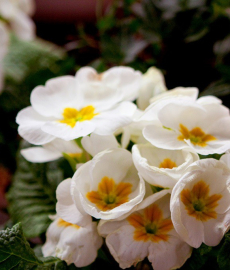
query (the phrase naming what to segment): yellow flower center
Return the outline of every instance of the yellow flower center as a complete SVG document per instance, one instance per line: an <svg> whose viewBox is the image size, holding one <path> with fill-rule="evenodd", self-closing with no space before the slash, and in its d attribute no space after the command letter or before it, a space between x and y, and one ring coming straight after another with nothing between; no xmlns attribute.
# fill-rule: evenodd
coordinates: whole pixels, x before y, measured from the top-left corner
<svg viewBox="0 0 230 270"><path fill-rule="evenodd" d="M218 202L222 197L223 196L219 194L215 194L211 196L209 196L209 185L208 185L202 180L201 180L193 186L192 190L187 189L183 189L180 196L183 203L184 204L188 214L191 216L195 217L197 220L206 221L210 219L216 219L217 215L217 214L214 209L218 206Z"/></svg>
<svg viewBox="0 0 230 270"><path fill-rule="evenodd" d="M132 189L132 184L128 183L124 183L122 182L116 185L114 180L105 176L98 185L98 191L91 191L86 194L87 199L91 202L95 204L100 210L105 211L110 210L126 202L128 202L128 195L131 193Z"/></svg>
<svg viewBox="0 0 230 270"><path fill-rule="evenodd" d="M78 229L81 227L79 226L78 225L67 222L60 218L59 219L57 225L60 227L66 227L71 226L77 229Z"/></svg>
<svg viewBox="0 0 230 270"><path fill-rule="evenodd" d="M156 242L163 241L167 241L169 237L168 232L173 229L173 225L171 220L170 218L166 219L163 218L163 214L161 209L159 208L157 204L152 204L144 210L143 215L139 213L132 214L131 216L127 218L128 222L135 228L134 235L134 240L137 241L142 241L146 242L149 241Z"/></svg>
<svg viewBox="0 0 230 270"><path fill-rule="evenodd" d="M77 109L73 108L65 108L63 114L63 118L65 119L59 120L60 123L64 123L72 127L73 128L78 121L80 122L88 120L90 120L100 113L94 113L95 109L92 105L88 105L90 106L87 106L78 111Z"/></svg>
<svg viewBox="0 0 230 270"><path fill-rule="evenodd" d="M180 124L180 129L181 135L178 136L178 140L184 141L182 140L186 139L190 139L190 140L194 145L198 145L202 147L203 147L207 146L207 142L210 141L215 140L217 139L213 136L209 134L205 134L205 132L199 127L197 127L193 128L190 132L184 125Z"/></svg>
<svg viewBox="0 0 230 270"><path fill-rule="evenodd" d="M159 168L167 168L171 169L178 166L177 165L177 164L170 159L171 158L167 158L165 159L160 163Z"/></svg>

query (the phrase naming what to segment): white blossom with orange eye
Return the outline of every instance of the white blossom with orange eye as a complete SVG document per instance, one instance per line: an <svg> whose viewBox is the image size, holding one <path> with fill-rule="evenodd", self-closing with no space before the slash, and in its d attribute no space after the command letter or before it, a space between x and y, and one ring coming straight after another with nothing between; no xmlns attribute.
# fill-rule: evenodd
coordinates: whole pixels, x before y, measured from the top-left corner
<svg viewBox="0 0 230 270"><path fill-rule="evenodd" d="M82 212L83 216L86 213L98 219L103 219L107 220L111 219L115 219L130 211L134 206L141 202L145 194L145 183L143 179L139 177L137 171L132 162L132 156L130 152L124 149L109 149L99 153L91 160L81 166L76 172L72 178L71 189L72 199L75 204L77 209ZM64 204L65 199L63 195L62 200Z"/></svg>
<svg viewBox="0 0 230 270"><path fill-rule="evenodd" d="M143 129L143 134L145 139L155 146L160 148L176 150L177 149L191 148L199 154L206 155L216 153L221 154L230 148L230 122L229 109L226 107L216 102L205 103L204 101L200 104L197 102L193 102L188 100L180 101L173 100L172 102L167 104L157 112L157 120L155 119L152 124Z"/></svg>
<svg viewBox="0 0 230 270"><path fill-rule="evenodd" d="M155 147L148 143L149 144L138 144L133 146L132 151L133 160L136 168L143 179L152 185L172 189L176 183L181 177L183 175L190 164L199 159L199 156L194 152L188 149L178 150L171 150L163 149Z"/></svg>
<svg viewBox="0 0 230 270"><path fill-rule="evenodd" d="M26 140L35 145L42 145L50 142L55 138L59 138L67 141L82 137L94 132L100 135L109 135L119 128L124 126L132 122L132 116L136 109L136 105L128 101L120 102L120 97L118 91L111 89L98 88L96 92L93 87L88 88L81 84L76 77L70 76L64 76L48 80L45 86L39 86L34 89L31 94L31 106L21 110L17 116L16 120L19 125L19 134Z"/></svg>
<svg viewBox="0 0 230 270"><path fill-rule="evenodd" d="M230 171L226 165L221 161L213 159L204 159L195 162L189 167L189 171L177 182L172 192L170 206L173 224L176 230L183 240L193 247L198 248L202 243L202 242L209 246L215 246L219 244L224 234L228 229L230 225Z"/></svg>
<svg viewBox="0 0 230 270"><path fill-rule="evenodd" d="M90 221L85 227L81 227L77 225L67 222L57 216L54 221L50 225L46 234L46 241L42 248L43 255L46 257L51 256L57 257L65 261L68 265L72 263L77 267L83 267L93 263L97 256L97 250L101 247L102 243L102 238L98 235L97 230L97 226L96 222Z"/></svg>
<svg viewBox="0 0 230 270"><path fill-rule="evenodd" d="M181 267L190 256L192 251L191 247L181 239L174 229L170 216L169 204L170 196L165 190L150 196L137 206L136 211L131 213L126 219L119 221L111 221L105 222L107 226L101 226L100 233L105 235L107 231L106 243L115 260L118 262L120 267L124 269L135 265L146 257L148 258L155 270L166 270L175 269Z"/></svg>
<svg viewBox="0 0 230 270"><path fill-rule="evenodd" d="M54 140L48 143L41 146L33 147L26 148L21 150L20 152L25 159L31 162L40 163L52 161L60 158L63 157L63 154L66 154L73 158L80 158L82 154L82 150L77 144L75 141L65 141L61 139L54 139Z"/></svg>

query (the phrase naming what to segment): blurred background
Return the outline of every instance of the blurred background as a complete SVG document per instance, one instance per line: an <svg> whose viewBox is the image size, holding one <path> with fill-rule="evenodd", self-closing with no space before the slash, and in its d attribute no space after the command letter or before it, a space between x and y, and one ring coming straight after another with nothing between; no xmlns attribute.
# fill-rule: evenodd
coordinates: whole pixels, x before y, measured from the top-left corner
<svg viewBox="0 0 230 270"><path fill-rule="evenodd" d="M82 66L89 65L101 72L112 66L121 65L130 66L145 73L149 67L155 66L163 72L168 90L180 86L194 86L199 88L201 96L210 94L215 95L222 99L224 104L229 107L230 80L230 0L90 0L36 0L32 18L35 24L37 37L31 41L19 39L15 34L11 33L8 45L8 52L0 64L4 72L4 84L0 97L0 224L5 223L9 218L8 212L10 212L13 224L21 219L15 214L15 206L24 195L19 194L16 180L20 183L22 175L36 169L38 165L22 165L20 158L16 158L21 140L18 135L15 120L18 111L30 104L30 94L34 87L45 83L48 79L58 76L75 73ZM8 199L11 203L8 209L5 194L9 189L13 176L14 182L10 189ZM38 172L45 170L45 165L40 165ZM49 170L57 173L56 164ZM55 206L55 186L54 195L51 201ZM36 236L27 232L24 226L26 236ZM60 180L67 176L59 175ZM46 228L42 228L40 232L44 232ZM20 164L21 172L17 171ZM36 166L31 169L27 166Z"/></svg>

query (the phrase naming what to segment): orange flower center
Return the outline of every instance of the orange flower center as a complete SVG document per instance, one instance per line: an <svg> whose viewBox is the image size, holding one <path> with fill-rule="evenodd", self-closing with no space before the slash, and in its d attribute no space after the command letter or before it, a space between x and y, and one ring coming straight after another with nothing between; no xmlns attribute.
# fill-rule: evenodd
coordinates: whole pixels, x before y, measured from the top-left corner
<svg viewBox="0 0 230 270"><path fill-rule="evenodd" d="M209 196L209 185L208 185L202 180L201 180L193 186L192 190L187 189L183 189L180 196L183 203L184 204L188 214L191 216L195 217L197 220L206 221L210 219L216 219L217 215L217 214L214 209L218 206L218 202L222 197L223 196L219 194L215 194L211 196Z"/></svg>
<svg viewBox="0 0 230 270"><path fill-rule="evenodd" d="M139 213L132 214L131 216L127 218L128 222L135 228L134 235L134 240L137 241L142 241L146 242L149 241L156 242L163 241L167 241L169 237L168 232L173 229L173 225L171 220L170 218L166 219L163 218L163 214L161 209L159 208L157 204L153 204L145 209L144 210L143 215Z"/></svg>
<svg viewBox="0 0 230 270"><path fill-rule="evenodd" d="M171 158L167 158L165 159L160 163L159 168L167 168L171 169L178 166L177 165L177 164L170 159Z"/></svg>
<svg viewBox="0 0 230 270"><path fill-rule="evenodd" d="M65 108L63 113L63 117L64 119L58 121L61 123L67 124L73 128L78 121L82 122L83 121L90 120L100 113L94 113L95 109L92 105L88 105L90 106L87 106L78 111L77 109L73 108Z"/></svg>
<svg viewBox="0 0 230 270"><path fill-rule="evenodd" d="M205 132L199 127L197 127L193 128L190 132L184 125L180 124L180 129L181 135L178 136L178 140L184 141L182 140L186 139L190 139L191 142L195 145L197 145L203 147L207 146L207 142L210 141L215 140L217 139L213 136L209 134L205 134Z"/></svg>
<svg viewBox="0 0 230 270"><path fill-rule="evenodd" d="M105 211L110 210L126 202L128 202L129 198L128 197L132 190L132 184L128 183L124 183L122 182L116 185L115 181L111 178L109 178L105 176L98 185L98 191L91 191L86 194L87 199L91 202L95 204L100 210Z"/></svg>
<svg viewBox="0 0 230 270"><path fill-rule="evenodd" d="M79 226L78 225L67 222L60 218L59 219L57 225L60 227L66 227L71 226L77 229L78 229L81 227Z"/></svg>

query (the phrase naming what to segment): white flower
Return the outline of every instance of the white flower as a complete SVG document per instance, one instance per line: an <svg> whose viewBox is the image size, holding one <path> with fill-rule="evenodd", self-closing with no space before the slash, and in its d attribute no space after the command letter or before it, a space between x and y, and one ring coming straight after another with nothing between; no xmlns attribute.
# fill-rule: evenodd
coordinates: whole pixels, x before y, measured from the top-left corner
<svg viewBox="0 0 230 270"><path fill-rule="evenodd" d="M157 147L167 149L182 149L190 147L192 148L198 153L205 155L216 153L222 153L230 148L230 122L229 109L226 107L216 102L205 103L204 101L201 103L183 100L183 102L174 100L172 102L167 104L157 111L157 118L154 114L154 120L152 124L143 129L143 134L146 140Z"/></svg>
<svg viewBox="0 0 230 270"><path fill-rule="evenodd" d="M188 166L195 161L199 159L197 154L186 149L180 150L168 150L155 147L149 144L139 144L133 146L132 150L133 160L136 167L141 176L149 183L152 185L158 186L166 188L172 188L185 172Z"/></svg>
<svg viewBox="0 0 230 270"><path fill-rule="evenodd" d="M102 73L98 74L93 68L89 67L83 67L77 72L76 76L78 80L81 85L82 89L90 89L94 90L96 96L101 92L103 92L103 96L112 94L116 93L116 97L118 101L122 101L126 100L131 101L135 100L137 97L141 82L141 71L135 71L129 67L119 66L117 67L113 67Z"/></svg>
<svg viewBox="0 0 230 270"><path fill-rule="evenodd" d="M46 241L42 248L43 255L46 257L51 256L57 257L65 261L68 265L74 263L76 267L82 267L86 266L90 264L96 259L98 250L102 244L102 238L98 235L96 222L90 221L85 227L81 227L77 225L69 223L58 217L56 217L49 227L46 234Z"/></svg>
<svg viewBox="0 0 230 270"><path fill-rule="evenodd" d="M190 167L190 172L186 173L176 184L172 192L170 206L173 224L176 230L183 240L193 247L198 248L202 243L202 242L209 246L215 246L219 244L224 234L228 229L230 225L230 171L222 161L211 159L205 159L193 163Z"/></svg>
<svg viewBox="0 0 230 270"><path fill-rule="evenodd" d="M134 206L141 202L145 194L145 184L143 179L139 177L132 161L132 156L130 152L126 150L117 148L118 149L110 149L99 153L90 161L84 164L77 170L72 179L71 187L72 203L70 201L68 205L75 204L75 208L79 210L84 215L88 214L98 219L115 219L130 211ZM64 195L58 199L58 204L62 205L66 204L68 194ZM66 216L62 216L62 218L68 221ZM60 215L60 213L57 208L58 215ZM61 188L59 193L61 194ZM71 200L68 196L69 201ZM71 209L70 211L69 210L71 216Z"/></svg>
<svg viewBox="0 0 230 270"><path fill-rule="evenodd" d="M166 91L167 89L165 85L164 77L160 70L154 67L150 67L145 74L143 74L142 78L142 82L137 101L138 108L142 110L146 109L149 105L150 103L150 99L155 96L161 94L161 93Z"/></svg>
<svg viewBox="0 0 230 270"><path fill-rule="evenodd" d="M190 257L192 249L188 244L181 240L177 233L175 231L170 216L169 203L170 197L165 190L164 190L149 197L137 206L137 210L125 219L120 221L109 221L100 228L100 233L105 234L109 233L106 238L106 243L112 255L119 264L120 267L124 269L136 264L147 256L155 270L166 270L175 269L181 267L188 258Z"/></svg>
<svg viewBox="0 0 230 270"><path fill-rule="evenodd" d="M110 135L118 128L122 127L128 124L132 121L132 116L137 107L133 103L126 101L119 103L117 97L118 93L113 89L109 92L104 89L98 88L96 92L92 87L86 88L82 87L77 78L72 76L63 76L61 77L52 79L47 82L45 87L41 86L36 87L32 92L31 97L32 106L26 108L19 112L16 120L19 125L19 134L25 139L31 143L37 145L42 145L51 141L55 138L60 138L68 141L85 136L93 132L100 135Z"/></svg>
<svg viewBox="0 0 230 270"><path fill-rule="evenodd" d="M50 142L39 147L31 147L24 149L21 150L21 153L24 158L29 161L39 163L52 161L57 159L61 157L63 157L63 153L64 153L74 158L74 157L78 158L80 157L82 153L82 149L79 147L75 141L65 141L61 139L54 139L54 140Z"/></svg>

